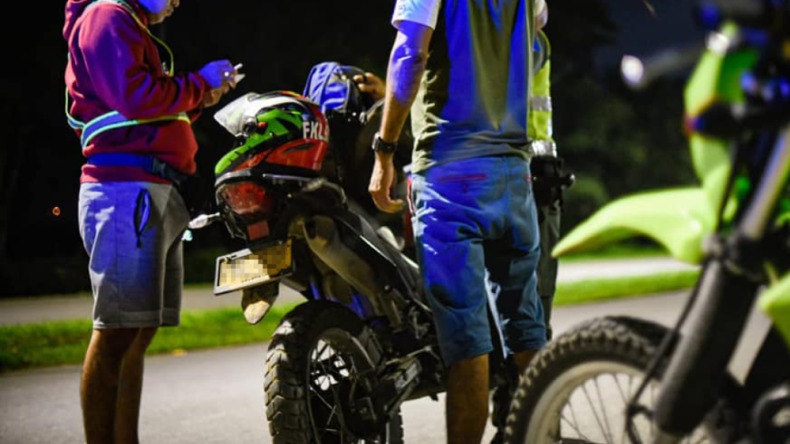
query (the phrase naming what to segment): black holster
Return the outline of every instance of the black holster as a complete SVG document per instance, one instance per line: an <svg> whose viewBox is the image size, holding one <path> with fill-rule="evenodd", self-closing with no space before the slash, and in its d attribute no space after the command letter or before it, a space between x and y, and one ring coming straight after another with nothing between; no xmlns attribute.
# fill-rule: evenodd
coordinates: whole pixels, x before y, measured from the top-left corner
<svg viewBox="0 0 790 444"><path fill-rule="evenodd" d="M575 179L573 174L564 170L564 161L561 157L547 156L533 156L530 162L533 189L537 206L545 206L550 205L556 202L562 203L563 192L565 188L569 187L574 183Z"/></svg>

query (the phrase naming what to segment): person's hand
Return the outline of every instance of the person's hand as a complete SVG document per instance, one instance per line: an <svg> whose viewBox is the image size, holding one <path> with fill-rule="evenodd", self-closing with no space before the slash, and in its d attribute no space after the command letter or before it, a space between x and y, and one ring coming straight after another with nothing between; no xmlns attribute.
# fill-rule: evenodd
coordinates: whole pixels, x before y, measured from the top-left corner
<svg viewBox="0 0 790 444"><path fill-rule="evenodd" d="M375 153L375 160L368 190L377 208L382 211L388 213L397 213L403 210L405 202L401 199L392 199L391 192L396 180L396 173L393 161L393 154L383 153Z"/></svg>
<svg viewBox="0 0 790 444"><path fill-rule="evenodd" d="M236 72L232 63L228 60L218 60L210 62L201 68L198 72L201 77L203 77L212 89L219 89L225 87L225 91L222 93L227 92L227 87L235 88L235 76Z"/></svg>
<svg viewBox="0 0 790 444"><path fill-rule="evenodd" d="M205 108L213 106L217 104L225 93L230 89L228 85L215 89L212 89L205 93L203 97L202 106Z"/></svg>
<svg viewBox="0 0 790 444"><path fill-rule="evenodd" d="M378 100L384 97L386 85L384 80L378 76L370 72L367 72L363 74L358 74L353 77L353 80L357 85L361 92L369 94L374 100Z"/></svg>

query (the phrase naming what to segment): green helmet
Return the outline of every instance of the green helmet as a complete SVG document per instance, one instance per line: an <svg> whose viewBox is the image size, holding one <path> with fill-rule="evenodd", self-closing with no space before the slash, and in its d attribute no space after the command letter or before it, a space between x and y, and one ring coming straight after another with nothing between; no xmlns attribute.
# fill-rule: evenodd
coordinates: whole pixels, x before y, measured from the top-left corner
<svg viewBox="0 0 790 444"><path fill-rule="evenodd" d="M249 93L231 102L216 113L214 117L227 130L237 138L238 144L219 160L215 167L215 176L218 177L224 174L249 168L263 168L268 164L319 171L328 147L329 137L329 127L326 119L318 105L301 95L288 91L275 91L262 94Z"/></svg>

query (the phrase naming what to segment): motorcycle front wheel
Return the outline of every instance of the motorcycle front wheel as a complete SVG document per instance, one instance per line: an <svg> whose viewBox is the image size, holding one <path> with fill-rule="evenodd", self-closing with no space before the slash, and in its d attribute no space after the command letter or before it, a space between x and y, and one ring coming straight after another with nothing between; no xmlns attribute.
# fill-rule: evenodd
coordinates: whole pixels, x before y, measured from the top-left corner
<svg viewBox="0 0 790 444"><path fill-rule="evenodd" d="M365 414L365 396L369 393L371 382L367 375L373 374L383 358L373 333L355 313L339 304L326 301L314 300L298 306L283 318L273 336L267 352L265 381L266 413L272 438L275 444L317 444L374 443L401 444L403 440L402 416L399 409L387 420Z"/></svg>
<svg viewBox="0 0 790 444"><path fill-rule="evenodd" d="M622 316L592 319L559 336L538 353L522 378L513 399L507 421L505 442L537 444L562 443L632 443L626 431L626 407L645 378L645 372L667 331L664 327L645 320ZM633 430L639 442L649 443L655 431L649 418L644 413L633 416ZM660 368L657 376L649 382L639 399L639 404L651 411L657 399L661 372ZM701 428L683 442L704 443L711 441Z"/></svg>

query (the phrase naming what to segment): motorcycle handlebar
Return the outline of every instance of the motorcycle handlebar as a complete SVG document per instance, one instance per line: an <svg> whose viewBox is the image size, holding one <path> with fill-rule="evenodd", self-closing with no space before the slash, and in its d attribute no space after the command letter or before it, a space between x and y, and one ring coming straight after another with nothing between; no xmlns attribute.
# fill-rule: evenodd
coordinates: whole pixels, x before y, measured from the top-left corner
<svg viewBox="0 0 790 444"><path fill-rule="evenodd" d="M729 20L746 27L767 29L770 33L779 33L783 35L790 35L790 31L786 25L790 20L790 0L702 0L695 6L695 17L704 30L718 30L724 21ZM671 48L648 57L624 56L621 61L620 70L624 83L633 90L642 89L660 77L688 68L698 61L706 45L702 43L696 43L684 48Z"/></svg>
<svg viewBox="0 0 790 444"><path fill-rule="evenodd" d="M699 2L696 8L696 16L704 28L709 29L717 29L723 21L730 20L741 25L751 27L760 27L767 26L771 20L771 6L768 0L704 0Z"/></svg>
<svg viewBox="0 0 790 444"><path fill-rule="evenodd" d="M643 89L657 79L673 73L688 69L696 63L704 49L704 45L696 43L684 48L675 48L664 50L652 56L641 58L631 55L627 55L622 58L620 66L621 75L625 84L633 90Z"/></svg>
<svg viewBox="0 0 790 444"><path fill-rule="evenodd" d="M732 21L740 26L770 30L783 36L790 35L787 24L790 19L790 0L702 0L695 6L695 17L703 29L715 30L725 21Z"/></svg>

